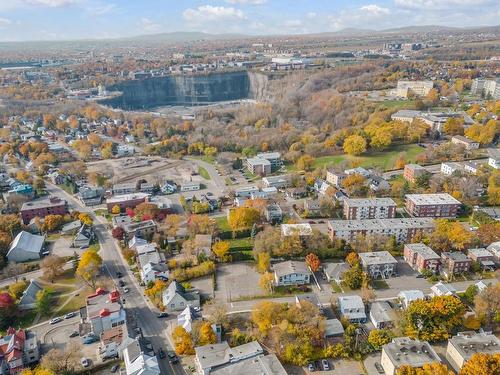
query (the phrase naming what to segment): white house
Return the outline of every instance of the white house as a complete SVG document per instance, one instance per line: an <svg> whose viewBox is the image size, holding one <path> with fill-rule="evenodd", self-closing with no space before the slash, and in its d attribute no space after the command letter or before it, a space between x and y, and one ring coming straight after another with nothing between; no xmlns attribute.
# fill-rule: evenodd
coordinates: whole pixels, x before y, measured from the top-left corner
<svg viewBox="0 0 500 375"><path fill-rule="evenodd" d="M500 150L496 149L491 149L490 148L489 153L488 165L495 169L500 169Z"/></svg>
<svg viewBox="0 0 500 375"><path fill-rule="evenodd" d="M308 267L305 262L295 261L286 261L273 265L275 284L277 286L299 285L308 284L310 283L312 277L312 273Z"/></svg>
<svg viewBox="0 0 500 375"><path fill-rule="evenodd" d="M40 259L42 255L44 240L44 236L34 235L25 231L22 231L15 237L10 246L7 256L9 262L23 262Z"/></svg>
<svg viewBox="0 0 500 375"><path fill-rule="evenodd" d="M360 296L356 295L350 296L342 296L338 297L338 304L341 316L344 317L352 323L366 323L367 319L365 310L365 306Z"/></svg>
<svg viewBox="0 0 500 375"><path fill-rule="evenodd" d="M398 298L400 298L405 309L414 301L420 299L425 299L425 297L424 293L420 290L404 290L406 291L402 291L398 294Z"/></svg>

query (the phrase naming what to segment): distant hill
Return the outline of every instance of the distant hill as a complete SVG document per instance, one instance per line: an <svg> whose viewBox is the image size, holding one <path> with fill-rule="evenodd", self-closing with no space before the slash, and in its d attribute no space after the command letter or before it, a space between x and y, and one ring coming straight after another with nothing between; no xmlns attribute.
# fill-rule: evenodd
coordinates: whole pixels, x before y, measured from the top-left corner
<svg viewBox="0 0 500 375"><path fill-rule="evenodd" d="M241 39L249 37L248 35L240 34L212 34L201 32L170 32L168 33L150 34L134 36L135 37L122 38L114 39L114 41L153 41L176 42L185 42L205 40L213 40L236 39Z"/></svg>

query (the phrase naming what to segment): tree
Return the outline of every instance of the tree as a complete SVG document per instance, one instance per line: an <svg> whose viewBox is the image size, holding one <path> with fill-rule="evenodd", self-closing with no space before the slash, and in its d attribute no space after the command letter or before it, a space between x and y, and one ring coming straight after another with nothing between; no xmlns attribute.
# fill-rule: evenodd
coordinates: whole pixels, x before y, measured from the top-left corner
<svg viewBox="0 0 500 375"><path fill-rule="evenodd" d="M368 342L374 349L379 350L383 346L392 341L392 335L390 331L383 329L382 329L371 330L368 336Z"/></svg>
<svg viewBox="0 0 500 375"><path fill-rule="evenodd" d="M64 220L62 216L60 215L46 215L44 219L42 226L42 230L46 232L52 232L56 230L63 224Z"/></svg>
<svg viewBox="0 0 500 375"><path fill-rule="evenodd" d="M348 253L345 260L346 260L346 262L352 266L357 263L359 263L359 255L355 252L352 252Z"/></svg>
<svg viewBox="0 0 500 375"><path fill-rule="evenodd" d="M99 275L102 264L102 259L99 255L96 250L92 249L87 249L81 256L76 273L77 276L85 283L93 289L95 289L98 275Z"/></svg>
<svg viewBox="0 0 500 375"><path fill-rule="evenodd" d="M416 300L411 303L405 312L404 321L404 331L409 337L432 342L448 339L452 331L462 323L462 319L465 311L465 307L460 300L453 296L437 296L427 300Z"/></svg>
<svg viewBox="0 0 500 375"><path fill-rule="evenodd" d="M121 213L121 209L119 205L114 205L111 210L111 213L115 215L117 215Z"/></svg>
<svg viewBox="0 0 500 375"><path fill-rule="evenodd" d="M121 227L116 227L112 229L112 234L113 238L120 240L122 240L124 237L125 232L123 228Z"/></svg>
<svg viewBox="0 0 500 375"><path fill-rule="evenodd" d="M172 338L174 342L176 354L181 355L190 355L194 354L194 344L192 339L188 332L181 326L177 326L172 333Z"/></svg>
<svg viewBox="0 0 500 375"><path fill-rule="evenodd" d="M464 133L464 119L462 118L451 117L446 120L446 121L443 128L444 132L450 135L463 135Z"/></svg>
<svg viewBox="0 0 500 375"><path fill-rule="evenodd" d="M500 204L500 171L496 170L494 171L493 171L488 180L488 186L487 190L488 196L488 202L493 205L497 205Z"/></svg>
<svg viewBox="0 0 500 375"><path fill-rule="evenodd" d="M166 216L164 223L165 229L166 227L166 232L168 236L175 236L177 233L179 229L180 224L182 221L182 217L179 215L173 214Z"/></svg>
<svg viewBox="0 0 500 375"><path fill-rule="evenodd" d="M42 358L40 362L42 368L49 370L56 374L65 374L74 373L78 370L80 366L80 362L81 354L82 350L81 345L75 342L71 342L65 346L65 350L57 349L52 349L47 352Z"/></svg>
<svg viewBox="0 0 500 375"><path fill-rule="evenodd" d="M54 255L49 255L43 259L40 266L43 271L43 277L48 280L52 280L64 272L65 259L61 257Z"/></svg>
<svg viewBox="0 0 500 375"><path fill-rule="evenodd" d="M474 353L471 357L463 366L460 371L460 375L485 375L500 374L500 353L491 354L485 353Z"/></svg>
<svg viewBox="0 0 500 375"><path fill-rule="evenodd" d="M78 219L82 222L82 224L89 226L92 226L93 224L93 220L89 214L85 213L81 213L78 215Z"/></svg>
<svg viewBox="0 0 500 375"><path fill-rule="evenodd" d="M268 271L270 267L270 261L271 257L269 253L265 252L262 252L257 254L257 268L258 272L263 274L264 273Z"/></svg>
<svg viewBox="0 0 500 375"><path fill-rule="evenodd" d="M281 321L283 313L286 309L286 305L274 302L267 301L263 301L256 304L253 309L251 315L251 319L252 323L256 326L261 334L267 335L273 324L276 324Z"/></svg>
<svg viewBox="0 0 500 375"><path fill-rule="evenodd" d="M27 287L28 286L28 282L24 280L20 280L20 281L10 284L8 288L10 293L14 298L19 299L22 295L24 291Z"/></svg>
<svg viewBox="0 0 500 375"><path fill-rule="evenodd" d="M47 315L51 310L52 305L51 301L52 297L52 293L51 291L47 289L42 289L44 290L41 290L36 293L36 297L35 304L37 312L43 316L43 315Z"/></svg>
<svg viewBox="0 0 500 375"><path fill-rule="evenodd" d="M359 174L355 173L347 176L342 183L343 186L350 196L359 195L361 195L365 193L367 189L366 188L365 184L366 182L366 178Z"/></svg>
<svg viewBox="0 0 500 375"><path fill-rule="evenodd" d="M375 149L378 150L383 150L390 146L392 143L392 138L391 129L385 128L379 128L372 137L371 139L370 146Z"/></svg>
<svg viewBox="0 0 500 375"><path fill-rule="evenodd" d="M212 250L215 255L221 260L225 259L225 257L228 252L230 248L230 243L226 241L218 241L212 245Z"/></svg>
<svg viewBox="0 0 500 375"><path fill-rule="evenodd" d="M46 187L44 179L38 178L36 179L35 180L33 186L35 190L39 191L38 192L42 191Z"/></svg>
<svg viewBox="0 0 500 375"><path fill-rule="evenodd" d="M449 370L446 365L438 362L433 362L431 363L427 363L422 366L422 368L411 367L410 365L403 365L398 368L395 375L454 375L453 371Z"/></svg>
<svg viewBox="0 0 500 375"><path fill-rule="evenodd" d="M363 279L363 273L361 267L359 263L355 263L351 268L343 273L343 283L351 289L360 289L362 285Z"/></svg>
<svg viewBox="0 0 500 375"><path fill-rule="evenodd" d="M40 367L36 367L35 369L31 369L27 368L28 369L23 369L20 375L56 375L53 371Z"/></svg>
<svg viewBox="0 0 500 375"><path fill-rule="evenodd" d="M140 204L134 209L135 216L140 220L143 220L156 218L160 211L160 210L157 205L156 205L152 203L144 202Z"/></svg>
<svg viewBox="0 0 500 375"><path fill-rule="evenodd" d="M318 256L317 255L313 253L308 253L310 254L306 255L305 260L307 264L311 269L314 272L318 271L321 265L321 262Z"/></svg>
<svg viewBox="0 0 500 375"><path fill-rule="evenodd" d="M191 236L195 236L197 234L213 234L216 230L217 225L214 220L206 215L191 215L187 221L188 231Z"/></svg>
<svg viewBox="0 0 500 375"><path fill-rule="evenodd" d="M227 307L225 303L219 301L214 299L207 301L204 305L204 310L210 322L224 326L228 323Z"/></svg>
<svg viewBox="0 0 500 375"><path fill-rule="evenodd" d="M238 207L231 210L229 214L228 222L233 231L235 231L250 228L260 220L260 213L257 209L248 207Z"/></svg>
<svg viewBox="0 0 500 375"><path fill-rule="evenodd" d="M9 293L5 292L0 292L0 329L6 329L12 324L17 313L17 309L16 307L15 300Z"/></svg>
<svg viewBox="0 0 500 375"><path fill-rule="evenodd" d="M307 155L303 155L297 160L296 165L297 169L300 170L304 170L308 171L311 170L312 167L314 162L314 158L312 156L305 154Z"/></svg>
<svg viewBox="0 0 500 375"><path fill-rule="evenodd" d="M448 251L453 248L459 250L463 250L469 247L474 242L474 234L467 230L465 228L460 222L443 219L439 219L435 221L436 225L434 230L430 237L430 241L429 246L434 249L440 251Z"/></svg>
<svg viewBox="0 0 500 375"><path fill-rule="evenodd" d="M263 289L269 293L272 293L273 289L274 279L273 273L267 272L260 277L259 282L259 286Z"/></svg>
<svg viewBox="0 0 500 375"><path fill-rule="evenodd" d="M366 150L367 144L365 138L359 135L351 135L344 140L343 147L344 152L350 155L359 155L365 152Z"/></svg>
<svg viewBox="0 0 500 375"><path fill-rule="evenodd" d="M474 297L475 310L476 314L484 319L485 323L489 325L493 323L493 322L498 323L500 322L500 282L496 282L494 285L490 285L480 293Z"/></svg>
<svg viewBox="0 0 500 375"><path fill-rule="evenodd" d="M201 346L209 344L213 344L217 342L217 337L212 327L210 322L205 322L200 326L198 345Z"/></svg>

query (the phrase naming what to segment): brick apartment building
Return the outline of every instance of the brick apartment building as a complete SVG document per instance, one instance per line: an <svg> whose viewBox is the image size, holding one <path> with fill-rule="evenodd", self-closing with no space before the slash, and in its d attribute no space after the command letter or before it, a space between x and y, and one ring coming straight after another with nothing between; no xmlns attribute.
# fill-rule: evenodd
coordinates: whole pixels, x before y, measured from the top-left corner
<svg viewBox="0 0 500 375"><path fill-rule="evenodd" d="M436 253L429 247L424 244L420 243L416 243L412 244L404 244L404 256L405 260L412 268L422 273L425 269L434 273L438 273L439 271L441 260L440 256Z"/></svg>
<svg viewBox="0 0 500 375"><path fill-rule="evenodd" d="M396 203L390 198L364 198L354 199L346 198L344 201L343 213L345 218L349 220L376 219L390 219L396 217Z"/></svg>
<svg viewBox="0 0 500 375"><path fill-rule="evenodd" d="M61 199L57 197L50 197L45 199L28 202L24 203L20 211L21 217L24 224L27 225L33 218L38 217L43 218L48 215L64 215L68 213L68 205L66 201Z"/></svg>
<svg viewBox="0 0 500 375"><path fill-rule="evenodd" d="M417 178L427 173L425 168L417 164L406 164L404 168L403 175L404 179L412 183L415 183Z"/></svg>
<svg viewBox="0 0 500 375"><path fill-rule="evenodd" d="M111 197L106 200L107 210L111 213L113 206L119 206L122 211L128 208L134 208L142 203L147 202L149 194L143 193L136 193L134 194L128 194L115 196Z"/></svg>
<svg viewBox="0 0 500 375"><path fill-rule="evenodd" d="M457 251L458 252L442 252L441 257L442 268L444 272L448 275L456 274L460 273L469 272L472 261L461 252Z"/></svg>
<svg viewBox="0 0 500 375"><path fill-rule="evenodd" d="M453 218L457 216L461 207L461 202L446 193L438 193L434 194L407 194L405 206L408 213L414 217Z"/></svg>

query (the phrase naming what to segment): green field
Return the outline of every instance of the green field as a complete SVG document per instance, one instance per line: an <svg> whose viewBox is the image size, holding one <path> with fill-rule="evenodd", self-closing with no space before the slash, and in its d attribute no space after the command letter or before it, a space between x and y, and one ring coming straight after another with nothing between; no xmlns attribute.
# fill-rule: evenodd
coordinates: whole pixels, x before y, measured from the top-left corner
<svg viewBox="0 0 500 375"><path fill-rule="evenodd" d="M378 152L370 152L361 156L339 155L326 156L317 158L313 164L313 168L322 167L329 167L344 161L354 162L365 168L372 167L379 167L384 170L388 170L392 169L400 153L405 153L406 162L414 162L416 155L423 152L424 149L414 144L411 145L400 145L392 147L390 150Z"/></svg>
<svg viewBox="0 0 500 375"><path fill-rule="evenodd" d="M379 108L384 107L388 109L411 109L415 108L414 101L412 100L406 100L396 99L394 100L387 100L379 102L378 101L378 106Z"/></svg>
<svg viewBox="0 0 500 375"><path fill-rule="evenodd" d="M230 252L245 251L252 250L253 245L252 240L250 237L245 237L247 238L243 238L231 239L227 241L230 243Z"/></svg>
<svg viewBox="0 0 500 375"><path fill-rule="evenodd" d="M217 225L221 231L230 231L232 230L228 223L227 218L226 216L220 216L222 217L217 217L216 216L215 221Z"/></svg>
<svg viewBox="0 0 500 375"><path fill-rule="evenodd" d="M202 177L207 180L210 180L210 176L207 170L203 167L199 166L198 168L198 172L200 175Z"/></svg>

